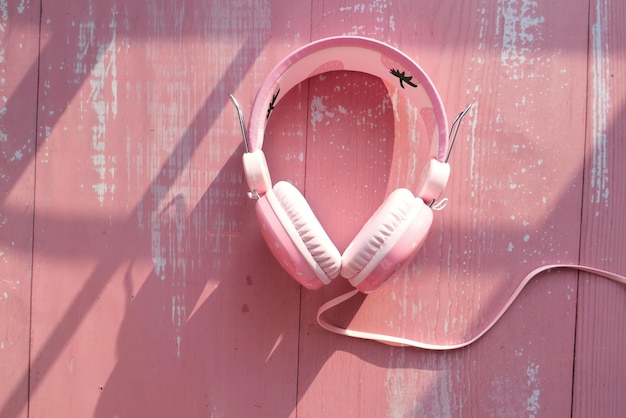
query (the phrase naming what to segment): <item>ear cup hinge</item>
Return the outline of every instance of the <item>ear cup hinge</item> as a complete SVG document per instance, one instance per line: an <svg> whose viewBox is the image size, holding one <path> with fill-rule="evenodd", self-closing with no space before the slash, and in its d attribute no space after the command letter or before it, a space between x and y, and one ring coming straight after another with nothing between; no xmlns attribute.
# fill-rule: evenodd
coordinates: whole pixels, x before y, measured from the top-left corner
<svg viewBox="0 0 626 418"><path fill-rule="evenodd" d="M450 175L450 167L448 163L442 162L435 159L431 159L423 170L421 175L418 189L416 195L428 204L430 204L439 199L442 193L445 188Z"/></svg>
<svg viewBox="0 0 626 418"><path fill-rule="evenodd" d="M248 142L244 117L240 105L232 94L228 94L231 100L236 109L242 133L245 152L243 156L243 163L246 180L250 191L247 194L248 198L258 200L272 187L271 179L264 154L260 149L251 152L249 147Z"/></svg>
<svg viewBox="0 0 626 418"><path fill-rule="evenodd" d="M261 197L257 190L256 189L248 192L247 191L247 195L249 199L254 200L259 200Z"/></svg>
<svg viewBox="0 0 626 418"><path fill-rule="evenodd" d="M248 192L248 198L257 199L272 188L272 184L266 160L262 150L256 150L252 152L247 152L243 154L243 163L245 176L250 192Z"/></svg>

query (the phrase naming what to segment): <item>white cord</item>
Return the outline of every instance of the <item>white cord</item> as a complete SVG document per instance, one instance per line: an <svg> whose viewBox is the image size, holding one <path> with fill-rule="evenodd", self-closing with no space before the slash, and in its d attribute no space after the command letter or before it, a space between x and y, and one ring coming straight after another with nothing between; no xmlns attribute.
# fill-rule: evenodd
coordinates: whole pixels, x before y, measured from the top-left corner
<svg viewBox="0 0 626 418"><path fill-rule="evenodd" d="M531 279L540 273L552 269L571 269L583 271L597 275L617 282L626 285L626 277L606 271L586 266L566 264L554 264L540 267L530 272L522 281L500 310L487 325L482 328L477 334L464 341L454 344L431 344L400 337L354 330L347 328L342 328L330 323L325 319L323 314L327 311L337 306L351 298L357 294L358 290L354 289L331 300L325 303L318 309L317 316L318 324L325 329L336 334L363 339L374 340L386 344L396 346L413 347L430 350L451 350L461 348L470 345L487 333L504 314Z"/></svg>

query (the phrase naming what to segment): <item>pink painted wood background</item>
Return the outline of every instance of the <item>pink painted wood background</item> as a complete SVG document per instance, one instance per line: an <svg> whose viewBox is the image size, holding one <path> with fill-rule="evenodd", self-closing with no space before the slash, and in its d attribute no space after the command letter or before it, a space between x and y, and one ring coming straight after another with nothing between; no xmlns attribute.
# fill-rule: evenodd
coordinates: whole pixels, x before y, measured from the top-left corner
<svg viewBox="0 0 626 418"><path fill-rule="evenodd" d="M446 195L451 202L437 214L425 247L402 275L378 292L332 311L331 318L357 328L392 333L434 343L459 342L489 320L529 270L550 262L579 262L625 274L626 115L625 7L609 0L538 1L527 0L303 2L259 0L90 1L10 0L0 7L0 417L381 417L622 416L626 411L626 361L622 358L626 339L626 288L590 275L561 271L547 273L531 283L492 331L471 347L445 353L391 347L332 335L317 327L314 313L323 302L349 288L341 280L318 292L302 290L271 257L262 240L242 178L240 130L227 94L234 92L248 114L256 91L268 71L290 51L315 39L342 34L365 35L390 43L416 58L437 85L450 119L471 102L451 159L453 173ZM290 180L302 191L341 251L391 189L414 185L425 158L406 103L377 79L360 74L332 73L304 82L281 100L269 124L265 150L274 179Z"/></svg>

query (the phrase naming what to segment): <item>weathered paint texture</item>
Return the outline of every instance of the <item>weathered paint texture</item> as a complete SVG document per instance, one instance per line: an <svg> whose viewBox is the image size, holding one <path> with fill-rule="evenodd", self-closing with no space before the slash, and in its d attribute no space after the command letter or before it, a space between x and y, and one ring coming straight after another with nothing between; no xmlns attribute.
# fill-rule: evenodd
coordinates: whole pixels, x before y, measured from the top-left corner
<svg viewBox="0 0 626 418"><path fill-rule="evenodd" d="M406 270L381 290L329 311L332 320L355 328L443 344L465 340L487 323L530 270L546 263L580 262L625 274L624 108L626 104L624 6L607 0L539 1L528 0L404 1L153 0L149 2L0 0L0 417L73 416L348 417L617 416L625 410L626 367L624 362L626 289L586 274L552 270L532 282L486 337L466 349L443 353L394 347L330 335L315 324L317 307L349 288L341 278L319 292L304 291L283 271L264 244L242 172L240 126L227 93L235 94L247 116L262 79L286 54L310 41L333 35L366 35L394 45L418 61L437 86L450 119L471 103L450 158L452 169L445 210L437 211L426 244ZM338 72L316 76L284 94L269 120L264 149L274 181L288 180L300 189L341 252L386 196L397 187L415 188L429 149L422 124L400 89L365 74Z"/></svg>

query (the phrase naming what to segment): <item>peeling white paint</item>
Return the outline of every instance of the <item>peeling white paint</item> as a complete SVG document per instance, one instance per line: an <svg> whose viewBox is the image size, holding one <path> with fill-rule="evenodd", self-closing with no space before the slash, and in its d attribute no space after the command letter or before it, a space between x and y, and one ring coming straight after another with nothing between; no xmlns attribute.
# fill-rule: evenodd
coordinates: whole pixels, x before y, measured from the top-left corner
<svg viewBox="0 0 626 418"><path fill-rule="evenodd" d="M541 392L539 375L540 365L529 361L525 369L520 370L526 376L526 381L519 381L509 374L499 375L495 376L491 383L491 389L489 392L489 398L494 404L494 416L502 417L507 416L521 416L519 408L519 402L523 402L529 418L535 418L541 408L540 403ZM524 349L521 348L513 352L516 357L524 357Z"/></svg>
<svg viewBox="0 0 626 418"><path fill-rule="evenodd" d="M90 91L88 98L96 115L97 122L92 128L92 160L93 166L98 175L98 182L91 186L97 196L99 203L103 206L107 193L113 195L115 190L115 166L110 166L116 162L115 157L108 157L105 152L106 146L106 123L108 118L116 119L118 106L117 97L117 45L116 38L117 26L116 17L117 13L114 6L112 13L113 17L109 26L111 30L111 38L110 42L101 43L98 47L96 63L91 71L89 83ZM84 24L79 25L79 52L74 69L76 75L86 70L86 65L83 61L89 50L94 44L94 33L95 23L91 21Z"/></svg>
<svg viewBox="0 0 626 418"><path fill-rule="evenodd" d="M310 107L311 111L311 122L313 131L316 131L317 125L319 123L323 120L325 116L331 117L335 116L333 112L328 112L326 106L323 102L324 97L318 96L313 96Z"/></svg>
<svg viewBox="0 0 626 418"><path fill-rule="evenodd" d="M608 45L606 38L606 33L608 26L608 0L596 0L596 22L592 25L591 38L592 80L593 86L592 109L592 132L593 148L591 174L591 203L608 206L609 202L609 172L607 158L607 121L611 103L609 82L611 78ZM596 210L596 217L600 212Z"/></svg>
<svg viewBox="0 0 626 418"><path fill-rule="evenodd" d="M151 231L151 255L154 266L155 273L161 280L165 280L165 269L167 265L167 258L166 258L162 243L162 236L161 227L157 212L152 212L150 221Z"/></svg>
<svg viewBox="0 0 626 418"><path fill-rule="evenodd" d="M17 10L18 14L23 14L23 13L25 10L26 4L26 0L20 0L20 2L17 7Z"/></svg>
<svg viewBox="0 0 626 418"><path fill-rule="evenodd" d="M527 400L527 408L526 408L529 413L529 418L535 418L540 408L539 400L541 392L539 388L538 375L540 367L538 364L531 363L528 367L526 373L528 377L528 381L527 382L528 386L531 391L529 396Z"/></svg>
<svg viewBox="0 0 626 418"><path fill-rule="evenodd" d="M185 323L186 315L186 307L184 302L185 298L184 292L172 295L172 304L171 308L172 310L172 323L174 327L175 331L175 339L177 350L177 357L180 358L181 356L181 347L182 339L181 335L182 327Z"/></svg>
<svg viewBox="0 0 626 418"><path fill-rule="evenodd" d="M446 418L454 416L453 411L459 411L463 409L462 401L454 396L454 382L459 383L460 377L454 375L450 368L449 360L445 357L441 356L434 358L430 367L426 368L415 365L406 357L404 351L391 350L385 384L387 393L386 400L387 409L385 416L392 417L416 417L429 416Z"/></svg>
<svg viewBox="0 0 626 418"><path fill-rule="evenodd" d="M395 31L396 27L393 15L388 15L388 8L393 5L391 0L374 0L368 3L362 2L338 7L340 13L348 13L352 15L357 14L366 14L374 16L376 23L368 26L362 25L355 25L350 32L344 33L344 35L362 35L371 32L374 34L380 34L389 29Z"/></svg>
<svg viewBox="0 0 626 418"><path fill-rule="evenodd" d="M364 14L366 11L368 14L375 13L382 14L388 7L392 5L392 2L388 0L375 0L369 4L364 2L351 5L341 6L339 9L340 12L359 13Z"/></svg>
<svg viewBox="0 0 626 418"><path fill-rule="evenodd" d="M8 100L7 96L3 96L2 98L5 105L0 108L0 142L8 142L8 136L6 132L2 130L6 125L3 120L3 117L7 114L7 109L6 104ZM5 52L5 48L0 48L0 64L2 64L2 68L0 70L0 87L4 87L6 83L6 79L5 77L6 71L5 64L6 66ZM0 28L3 28L2 23L0 23Z"/></svg>
<svg viewBox="0 0 626 418"><path fill-rule="evenodd" d="M0 16L2 21L0 23L0 32L5 32L9 16L8 15L8 4L7 0L0 0Z"/></svg>
<svg viewBox="0 0 626 418"><path fill-rule="evenodd" d="M77 45L78 49L76 56L76 61L74 62L73 69L76 76L74 81L77 83L81 83L82 77L80 76L87 74L87 64L85 61L89 48L95 44L95 21L89 21L84 23L79 23L78 41Z"/></svg>
<svg viewBox="0 0 626 418"><path fill-rule="evenodd" d="M3 159L9 162L18 162L22 160L24 156L31 153L33 149L32 145L33 141L31 138L27 138L18 149L9 150L8 147L3 150L2 155ZM4 129L8 124L3 120L8 111L7 104L9 100L6 95L1 95L2 105L0 108L0 142L5 143L10 143L9 139L9 135ZM5 87L7 81L6 76L8 63L6 59L6 49L0 45L0 87ZM8 11L6 3L0 3L2 16L0 22L4 21L8 19Z"/></svg>
<svg viewBox="0 0 626 418"><path fill-rule="evenodd" d="M187 260L185 256L185 243L184 239L185 233L185 220L186 214L184 200L178 199L175 205L174 221L175 227L175 247L170 249L170 257L175 270L177 270L172 285L172 323L174 327L176 337L177 353L179 359L181 356L182 329L186 321L186 305L185 301L186 289L187 265Z"/></svg>
<svg viewBox="0 0 626 418"><path fill-rule="evenodd" d="M32 141L31 139L27 139L25 143L18 149L13 152L13 154L9 160L11 162L20 161L24 157L26 153L30 154L32 151ZM6 141L7 135L3 133L0 133L0 139L1 141L3 137Z"/></svg>
<svg viewBox="0 0 626 418"><path fill-rule="evenodd" d="M475 102L470 110L470 114L471 120L469 121L470 129L471 134L470 135L471 144L470 145L470 180L477 178L475 167L476 163L476 149L477 137L476 133L478 124L479 102ZM472 189L472 198L475 193Z"/></svg>
<svg viewBox="0 0 626 418"><path fill-rule="evenodd" d="M479 32L479 37L478 50L486 50L486 30L488 26L487 13L487 9L485 1L483 1L483 6L476 11L481 15L480 29ZM481 64L484 62L482 58L476 57L476 62ZM474 58L471 59L474 61Z"/></svg>
<svg viewBox="0 0 626 418"><path fill-rule="evenodd" d="M498 0L498 15L496 25L496 34L501 36L501 52L500 61L502 66L512 68L513 72L512 77L515 79L525 76L522 71L518 71L519 67L534 63L539 58L535 58L531 55L539 49L533 46L535 39L541 35L541 26L545 21L545 17L537 15L538 2L531 0Z"/></svg>

